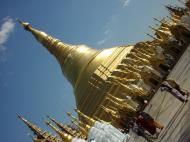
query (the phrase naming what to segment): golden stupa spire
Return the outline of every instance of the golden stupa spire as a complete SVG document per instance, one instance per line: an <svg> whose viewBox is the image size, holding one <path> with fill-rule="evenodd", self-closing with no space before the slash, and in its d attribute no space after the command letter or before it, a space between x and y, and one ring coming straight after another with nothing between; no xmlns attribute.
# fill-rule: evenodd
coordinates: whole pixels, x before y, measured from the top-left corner
<svg viewBox="0 0 190 142"><path fill-rule="evenodd" d="M32 33L36 39L54 55L60 64L63 72L66 77L71 83L73 86L74 87L81 73L85 67L86 66L87 66L98 52L97 50L90 48L84 45L70 45L63 42L49 35L42 31L36 29L32 27L29 23L23 22L20 20L17 21L24 27L24 29Z"/></svg>
<svg viewBox="0 0 190 142"><path fill-rule="evenodd" d="M32 130L30 131L34 131L32 132L38 137L34 140L38 140L38 138L48 140L46 141L53 142L60 142L62 141L55 136L48 132L43 130L37 126L33 124L20 115L18 113L17 115L19 118L20 119Z"/></svg>
<svg viewBox="0 0 190 142"><path fill-rule="evenodd" d="M80 116L84 118L90 126L93 126L95 122L96 121L92 118L86 115L76 108L75 109L75 110L79 115Z"/></svg>
<svg viewBox="0 0 190 142"><path fill-rule="evenodd" d="M167 40L169 36L170 36L172 35L167 32L159 29L157 29L151 26L148 27L157 33L154 33L164 40Z"/></svg>
<svg viewBox="0 0 190 142"><path fill-rule="evenodd" d="M71 112L66 112L67 115L71 118L76 121L78 121L78 119L77 118L73 116Z"/></svg>
<svg viewBox="0 0 190 142"><path fill-rule="evenodd" d="M149 26L149 28L156 32L159 31L159 30L151 26Z"/></svg>
<svg viewBox="0 0 190 142"><path fill-rule="evenodd" d="M88 135L88 131L90 127L87 127L86 128L86 125L84 129L84 125L81 121L79 122L74 121L76 120L71 120L71 123L78 127L84 136L87 136Z"/></svg>
<svg viewBox="0 0 190 142"><path fill-rule="evenodd" d="M70 121L77 126L77 127L81 129L82 134L84 134L83 128L82 130L83 127L86 131L85 134L85 138L88 131L90 128L90 126L86 124L86 125L81 121L77 118L73 116L71 112L66 112L66 113L68 116L69 117L73 120ZM80 128L81 126L82 128ZM77 124L79 125L76 125Z"/></svg>
<svg viewBox="0 0 190 142"><path fill-rule="evenodd" d="M163 41L160 39L155 37L150 34L146 33L146 35L157 41Z"/></svg>
<svg viewBox="0 0 190 142"><path fill-rule="evenodd" d="M185 14L184 11L185 13L184 9L179 9L179 8L168 5L165 6L168 11L172 14L173 14L178 17L181 17Z"/></svg>
<svg viewBox="0 0 190 142"><path fill-rule="evenodd" d="M68 129L69 128L59 122L57 121L55 121L57 120L53 118L48 115L47 114L47 118L48 118L53 122L57 125L56 126L64 132L70 134L72 137L74 134L74 132L72 130Z"/></svg>
<svg viewBox="0 0 190 142"><path fill-rule="evenodd" d="M167 18L171 20L171 21L175 23L179 23L181 19L181 18L174 16L171 17L167 16Z"/></svg>
<svg viewBox="0 0 190 142"><path fill-rule="evenodd" d="M27 120L23 117L21 115L17 114L18 118L24 122L31 130L32 132L33 130L34 134L38 136L39 134L40 136L42 131L41 128L38 127Z"/></svg>
<svg viewBox="0 0 190 142"><path fill-rule="evenodd" d="M154 20L162 24L160 25L168 28L173 25L171 25L171 24L166 21L160 20L156 18L153 18Z"/></svg>
<svg viewBox="0 0 190 142"><path fill-rule="evenodd" d="M77 119L75 119L71 120L72 124L74 122L78 124L80 125L78 126L82 126L84 128L89 130L91 127L90 125L86 124L83 122Z"/></svg>
<svg viewBox="0 0 190 142"><path fill-rule="evenodd" d="M71 142L72 140L72 136L68 134L61 131L50 123L51 122L45 121L45 123L55 131L61 138L64 142Z"/></svg>

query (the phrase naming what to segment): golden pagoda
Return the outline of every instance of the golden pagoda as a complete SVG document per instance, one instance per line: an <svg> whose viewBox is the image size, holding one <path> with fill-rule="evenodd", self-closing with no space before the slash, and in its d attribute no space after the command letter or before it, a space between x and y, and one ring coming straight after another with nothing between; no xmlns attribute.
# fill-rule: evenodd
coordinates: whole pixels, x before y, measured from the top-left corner
<svg viewBox="0 0 190 142"><path fill-rule="evenodd" d="M78 132L77 130L72 130L74 129L67 127L69 126L63 125L63 124L59 122L55 119L49 116L46 117L49 118L54 124L55 122L55 124L61 131L70 135L74 137L77 136Z"/></svg>
<svg viewBox="0 0 190 142"><path fill-rule="evenodd" d="M38 136L34 138L33 141L36 142L47 142L45 141L52 142L62 142L62 140L57 137L58 136L52 135L52 134L48 132L43 130L37 126L33 124L27 120L23 117L17 114L17 115L19 118L20 119L31 129L32 132L33 130L34 135Z"/></svg>
<svg viewBox="0 0 190 142"><path fill-rule="evenodd" d="M130 53L130 51L134 46L124 46L116 47L99 51L88 47L85 45L70 45L65 43L46 34L46 33L33 28L29 23L25 23L20 21L20 22L26 30L31 32L39 42L43 44L57 59L66 78L69 80L73 87L76 100L77 108L86 114L92 116L99 105L104 96L104 84L106 79L117 66L126 55ZM96 98L94 101L94 96Z"/></svg>
<svg viewBox="0 0 190 142"><path fill-rule="evenodd" d="M119 122L133 117L133 114L143 108L144 100L150 100L162 81L169 73L190 42L190 33L189 29L179 22L183 16L189 13L189 0L186 3L187 8L175 8L177 7L166 6L172 17L170 17L170 21L162 19L153 18L160 24L158 28L150 27L151 29L155 31L154 35L146 34L152 38L152 40L137 43L132 46L126 45L114 47L107 49L97 50L84 45L75 45L67 44L41 31L34 28L28 23L23 22L19 20L24 29L32 33L37 40L53 55L54 55L60 65L64 75L72 85L73 87L77 108L76 110L80 118L78 119L72 116L71 113L66 113L73 119L72 123L76 125L84 135L88 134L84 127L88 127L92 126L95 122L95 120L101 120L113 123L120 128ZM64 127L54 119L49 117L62 131L67 133L70 136L76 136L75 134ZM48 122L47 124L61 135L63 134ZM121 112L126 112L122 114Z"/></svg>
<svg viewBox="0 0 190 142"><path fill-rule="evenodd" d="M99 117L100 113L97 112L99 105L103 102L105 97L108 92L112 91L113 87L116 86L115 91L118 86L121 90L117 94L118 97L120 93L124 93L130 96L147 96L150 88L155 87L159 84L164 76L159 73L163 70L163 66L167 70L168 67L165 65L165 61L163 51L158 46L154 46L154 47L147 43L142 46L138 44L134 46L121 46L115 47L108 49L104 49L99 51L88 47L85 45L73 45L67 44L41 31L34 28L28 23L26 23L19 21L25 29L33 34L35 38L55 56L59 63L61 67L63 73L73 86L77 107L80 111L89 116L93 116L97 115ZM172 33L160 29L156 29L151 27L155 31L158 36L157 44L161 44L167 42ZM172 28L173 24L167 24L168 28ZM111 93L114 97L116 94ZM133 66L133 70L131 67L128 66ZM141 85L138 83L141 82ZM155 55L159 54L159 56ZM123 66L123 68L119 67ZM149 76L147 75L152 74Z"/></svg>
<svg viewBox="0 0 190 142"><path fill-rule="evenodd" d="M46 125L47 125L55 131L61 138L64 142L71 142L72 140L72 136L69 134L63 132L51 124L50 122L46 121L45 120Z"/></svg>

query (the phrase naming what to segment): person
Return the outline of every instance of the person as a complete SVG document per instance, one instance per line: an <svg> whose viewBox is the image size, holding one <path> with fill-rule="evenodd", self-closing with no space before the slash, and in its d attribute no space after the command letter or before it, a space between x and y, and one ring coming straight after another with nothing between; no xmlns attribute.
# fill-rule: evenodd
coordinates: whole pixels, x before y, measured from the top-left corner
<svg viewBox="0 0 190 142"><path fill-rule="evenodd" d="M148 134L145 133L145 129L144 128L140 126L135 123L132 129L132 131L136 133L137 135L142 137L146 139L148 142L153 142Z"/></svg>
<svg viewBox="0 0 190 142"><path fill-rule="evenodd" d="M181 86L174 81L175 80L167 79L169 80L165 80L164 83L163 81L160 87L161 89L161 91L166 91L173 95L174 96L182 102L187 102L188 100L189 93L188 91L184 91L179 87Z"/></svg>
<svg viewBox="0 0 190 142"><path fill-rule="evenodd" d="M144 108L146 107L150 107L148 108L151 109L152 105L149 101L148 103L148 100L145 99L144 102Z"/></svg>
<svg viewBox="0 0 190 142"><path fill-rule="evenodd" d="M159 132L157 132L157 128L161 130L165 127L160 123L152 118L153 117L148 114L149 113L143 112L141 112L137 118L136 117L136 122L135 122L138 126L143 128L148 131L151 135L155 135L155 133L157 138L159 134Z"/></svg>

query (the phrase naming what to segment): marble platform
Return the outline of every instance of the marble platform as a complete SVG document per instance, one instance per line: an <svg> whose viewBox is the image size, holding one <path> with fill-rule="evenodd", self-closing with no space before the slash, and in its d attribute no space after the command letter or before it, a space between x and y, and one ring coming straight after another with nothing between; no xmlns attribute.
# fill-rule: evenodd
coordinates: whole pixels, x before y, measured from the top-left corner
<svg viewBox="0 0 190 142"><path fill-rule="evenodd" d="M159 142L190 142L190 97L188 102L187 103L183 103L170 94L166 92L161 92L159 89L151 101L152 107L148 106L145 110L147 112L152 115L155 119L161 122L165 125L165 127L161 132L158 138L152 141ZM172 79L179 83L181 87L182 88L189 91L190 93L190 45L183 54L169 75L168 78ZM134 133L131 133L131 135L134 139L134 142L145 142L147 141L143 138L138 136Z"/></svg>

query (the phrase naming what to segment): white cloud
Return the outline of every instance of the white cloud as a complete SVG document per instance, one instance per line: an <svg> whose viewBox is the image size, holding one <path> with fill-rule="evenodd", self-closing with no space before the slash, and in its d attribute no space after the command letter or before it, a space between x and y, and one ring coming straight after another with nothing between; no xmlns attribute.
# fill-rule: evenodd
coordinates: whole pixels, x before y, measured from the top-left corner
<svg viewBox="0 0 190 142"><path fill-rule="evenodd" d="M99 40L97 43L98 45L102 45L106 43L110 37L110 32L111 32L109 28L108 24L108 22L104 28L104 35L103 39Z"/></svg>
<svg viewBox="0 0 190 142"><path fill-rule="evenodd" d="M117 17L113 15L114 16L111 16L107 23L103 26L103 39L99 40L97 43L98 45L102 45L107 43L110 39L112 35L112 27L117 21Z"/></svg>
<svg viewBox="0 0 190 142"><path fill-rule="evenodd" d="M98 41L98 45L100 45L104 44L107 40L106 37L105 39Z"/></svg>
<svg viewBox="0 0 190 142"><path fill-rule="evenodd" d="M104 31L104 34L107 35L110 33L110 30L108 29Z"/></svg>
<svg viewBox="0 0 190 142"><path fill-rule="evenodd" d="M129 6L128 5L130 1L131 0L129 0L123 0L123 7Z"/></svg>
<svg viewBox="0 0 190 142"><path fill-rule="evenodd" d="M106 43L109 38L110 34L110 32L111 32L109 28L110 22L111 21L107 22L105 26L103 27L104 31L103 33L104 35L103 39L99 40L97 43L98 45L102 45Z"/></svg>
<svg viewBox="0 0 190 142"><path fill-rule="evenodd" d="M11 32L13 31L15 24L11 18L5 18L3 23L0 28L0 52L6 50L6 47L4 45L7 41L9 37Z"/></svg>

